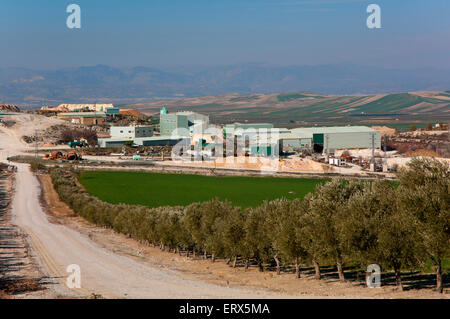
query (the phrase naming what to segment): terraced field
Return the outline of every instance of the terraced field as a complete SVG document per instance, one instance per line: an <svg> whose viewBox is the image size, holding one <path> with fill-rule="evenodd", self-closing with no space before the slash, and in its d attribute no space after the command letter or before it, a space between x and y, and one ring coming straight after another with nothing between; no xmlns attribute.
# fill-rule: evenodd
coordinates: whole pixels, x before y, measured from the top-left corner
<svg viewBox="0 0 450 319"><path fill-rule="evenodd" d="M200 112L210 115L212 122L223 123L248 121L253 122L261 121L275 123L276 125L291 126L308 124L352 124L373 123L373 125L388 124L399 126L419 125L429 122L450 121L450 91L436 92L429 92L417 92L373 95L343 96L320 95L308 92L298 92L278 94L257 94L245 95L231 94L193 98L185 98L141 104L136 104L131 106L149 114L157 114L162 105L166 105L170 112L182 110L188 110Z"/></svg>

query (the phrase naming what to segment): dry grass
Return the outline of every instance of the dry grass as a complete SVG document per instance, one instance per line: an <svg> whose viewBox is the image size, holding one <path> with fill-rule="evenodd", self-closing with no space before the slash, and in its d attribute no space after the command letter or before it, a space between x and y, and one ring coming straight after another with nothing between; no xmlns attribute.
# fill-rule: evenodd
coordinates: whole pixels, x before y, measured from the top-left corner
<svg viewBox="0 0 450 319"><path fill-rule="evenodd" d="M440 157L440 155L434 151L423 149L417 149L419 150L411 151L410 151L404 154L405 156L412 157L424 156L429 157Z"/></svg>
<svg viewBox="0 0 450 319"><path fill-rule="evenodd" d="M7 279L5 280L0 280L0 297L3 298L3 297L7 298L12 295L29 292L37 291L47 289L43 287L37 279Z"/></svg>

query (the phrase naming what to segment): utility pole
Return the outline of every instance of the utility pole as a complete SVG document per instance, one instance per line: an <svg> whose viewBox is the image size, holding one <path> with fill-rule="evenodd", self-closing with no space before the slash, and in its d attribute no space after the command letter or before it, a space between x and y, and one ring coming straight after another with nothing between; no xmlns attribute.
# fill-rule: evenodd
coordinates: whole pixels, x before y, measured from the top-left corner
<svg viewBox="0 0 450 319"><path fill-rule="evenodd" d="M385 132L384 137L384 164L383 162L384 166L384 170L385 168L387 172L387 135Z"/></svg>
<svg viewBox="0 0 450 319"><path fill-rule="evenodd" d="M373 132L371 137L372 141L372 156L371 163L373 166L373 171L375 171L375 154L374 156L375 150L375 135Z"/></svg>
<svg viewBox="0 0 450 319"><path fill-rule="evenodd" d="M97 124L97 119L96 115L97 109L97 101L95 101L94 108L94 123Z"/></svg>
<svg viewBox="0 0 450 319"><path fill-rule="evenodd" d="M38 132L36 128L35 130L34 140L35 144L34 142L35 150L35 164L37 164L38 160Z"/></svg>

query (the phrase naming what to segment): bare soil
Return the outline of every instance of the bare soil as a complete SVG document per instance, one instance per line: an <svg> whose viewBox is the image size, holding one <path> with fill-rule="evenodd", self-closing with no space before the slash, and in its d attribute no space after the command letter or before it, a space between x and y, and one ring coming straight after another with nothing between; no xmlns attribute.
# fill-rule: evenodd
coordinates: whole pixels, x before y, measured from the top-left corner
<svg viewBox="0 0 450 319"><path fill-rule="evenodd" d="M0 172L0 273L0 299L33 298L57 297L51 291L47 289L48 283L47 279L40 270L33 256L25 234L16 226L12 224L10 213L10 196L13 186L13 174Z"/></svg>
<svg viewBox="0 0 450 319"><path fill-rule="evenodd" d="M182 161L174 161L168 162L172 165L190 166L194 167L198 166L205 167L239 169L248 169L266 171L293 172L318 173L332 172L334 168L308 159L294 158L290 159L286 159L280 162L278 159L269 159L250 157L239 156L235 157L221 158L214 161L196 161L192 162Z"/></svg>

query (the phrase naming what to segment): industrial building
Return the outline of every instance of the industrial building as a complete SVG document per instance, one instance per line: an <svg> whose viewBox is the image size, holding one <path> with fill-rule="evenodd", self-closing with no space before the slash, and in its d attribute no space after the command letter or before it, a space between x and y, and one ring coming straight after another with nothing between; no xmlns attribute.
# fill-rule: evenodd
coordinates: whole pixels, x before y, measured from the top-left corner
<svg viewBox="0 0 450 319"><path fill-rule="evenodd" d="M209 125L209 116L198 113L189 111L177 112L170 115L166 107L162 107L160 111L160 131L161 135L171 135L175 133L179 135L183 133L184 135L201 134L206 131Z"/></svg>
<svg viewBox="0 0 450 319"><path fill-rule="evenodd" d="M45 111L64 112L78 112L82 111L101 112L107 112L109 108L114 108L114 104L99 104L95 103L97 104L61 104L56 107L46 106L41 107L41 110Z"/></svg>
<svg viewBox="0 0 450 319"><path fill-rule="evenodd" d="M271 154L275 153L275 148L278 148L279 154L295 152L309 151L313 151L321 153L332 153L338 149L374 148L381 149L381 141L380 132L364 126L348 126L344 127L327 127L297 128L292 130L272 128L258 132L250 138L251 144L250 151L250 155Z"/></svg>
<svg viewBox="0 0 450 319"><path fill-rule="evenodd" d="M110 129L110 133L111 137L105 138L98 138L98 145L103 148L108 147L120 147L127 143L137 146L164 146L169 145L173 146L185 137L169 136L153 136L153 126L112 126Z"/></svg>
<svg viewBox="0 0 450 319"><path fill-rule="evenodd" d="M184 111L175 113L179 116L186 116L188 121L189 135L195 134L201 134L206 131L209 125L209 116L194 112L188 111Z"/></svg>
<svg viewBox="0 0 450 319"><path fill-rule="evenodd" d="M227 137L235 135L239 135L244 131L248 131L249 133L253 130L257 131L261 129L266 129L268 130L273 129L273 124L267 123L232 123L234 124L229 124L224 126L223 129L223 135Z"/></svg>
<svg viewBox="0 0 450 319"><path fill-rule="evenodd" d="M126 139L118 137L102 138L98 138L98 143L99 147L103 148L118 147L122 147L126 142L131 141L132 145L139 146L172 146L176 144L184 138L179 136L178 138L169 136L154 136L152 137L140 137L132 139Z"/></svg>
<svg viewBox="0 0 450 319"><path fill-rule="evenodd" d="M273 156L277 154L295 153L302 153L311 151L330 154L339 149L381 148L381 139L379 131L363 126L325 127L313 127L289 129L285 128L275 128L269 123L238 123L228 124L222 127L222 133L207 132L216 127L209 124L209 116L193 112L177 112L170 115L166 107L162 107L160 111L160 136L153 136L153 128L149 126L111 127L111 138L99 138L99 146L104 147L110 147L119 146L130 141L136 146L163 145L174 145L182 140L186 140L189 146L198 144L212 146L218 143L223 144L223 137L227 143L243 144L244 151L253 156ZM221 132L218 126L216 131Z"/></svg>
<svg viewBox="0 0 450 319"><path fill-rule="evenodd" d="M188 121L187 116L183 115L171 114L161 114L160 117L160 134L163 135L172 135L172 133L178 130L179 131L183 131L181 130L188 132Z"/></svg>
<svg viewBox="0 0 450 319"><path fill-rule="evenodd" d="M188 140L190 139L182 136L174 137L176 136L153 136L155 137L141 138L135 138L134 141L134 145L139 146L173 146L175 145L182 140L188 139L186 140L190 141Z"/></svg>
<svg viewBox="0 0 450 319"><path fill-rule="evenodd" d="M280 154L283 153L297 152L303 150L310 150L312 146L312 138L308 136L310 135L298 133L281 133L278 137Z"/></svg>
<svg viewBox="0 0 450 319"><path fill-rule="evenodd" d="M104 119L106 118L106 114L103 112L60 112L62 113L58 113L58 118L62 119L67 120L75 124L80 124L89 126L96 125L100 125L104 123Z"/></svg>
<svg viewBox="0 0 450 319"><path fill-rule="evenodd" d="M313 146L315 152L331 152L337 149L375 148L380 150L381 146L381 137L379 131L363 126L346 126L342 127L322 127L296 128L291 130L292 133L311 137Z"/></svg>
<svg viewBox="0 0 450 319"><path fill-rule="evenodd" d="M110 134L111 136L119 138L132 139L143 137L149 137L153 136L153 127L151 126L111 126L110 129Z"/></svg>
<svg viewBox="0 0 450 319"><path fill-rule="evenodd" d="M249 154L255 156L263 156L260 154L266 154L267 156L286 153L299 152L312 149L312 138L307 135L301 134L295 134L286 129L279 129L275 128L262 133L254 135L250 139L250 143Z"/></svg>
<svg viewBox="0 0 450 319"><path fill-rule="evenodd" d="M312 134L297 133L295 134L286 128L273 128L273 124L267 123L255 123L249 124L235 123L233 124L224 126L223 131L224 137L236 140L243 139L250 155L257 156L269 156L279 154L305 150L309 150L312 145Z"/></svg>
<svg viewBox="0 0 450 319"><path fill-rule="evenodd" d="M121 110L119 109L121 108L115 107L108 107L110 108L106 108L106 112L104 112L108 115L119 115Z"/></svg>

